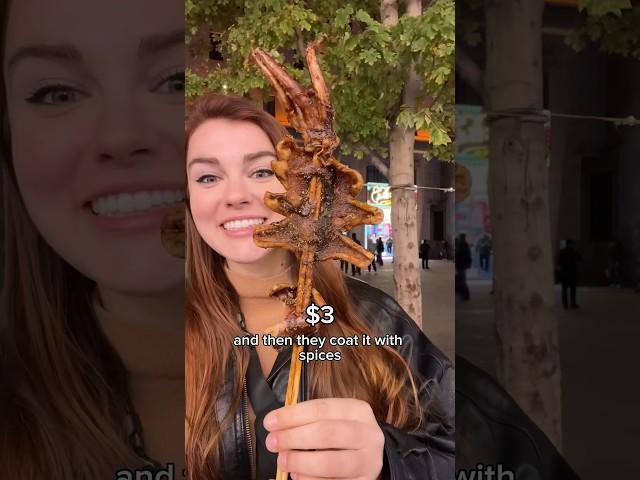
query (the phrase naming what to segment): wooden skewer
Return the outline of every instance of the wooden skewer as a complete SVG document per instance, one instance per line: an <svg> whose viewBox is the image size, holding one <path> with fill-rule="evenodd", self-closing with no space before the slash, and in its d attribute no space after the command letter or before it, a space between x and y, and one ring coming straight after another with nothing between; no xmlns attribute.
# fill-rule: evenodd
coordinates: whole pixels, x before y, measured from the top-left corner
<svg viewBox="0 0 640 480"><path fill-rule="evenodd" d="M301 257L301 261L300 276L298 280L298 286L296 310L296 315L302 315L305 311L308 305L312 295L312 268L314 257L314 251L306 246ZM298 401L299 392L302 367L302 363L299 358L299 354L303 350L303 346L294 343L291 360L288 384L285 401L285 406L295 405ZM309 198L315 204L314 219L318 220L320 213L320 202L322 191L322 186L315 177L310 180L309 194ZM288 480L288 472L283 471L278 467L276 476L276 480Z"/></svg>
<svg viewBox="0 0 640 480"><path fill-rule="evenodd" d="M291 364L285 402L285 406L295 405L298 401L299 387L300 385L302 365L299 359L299 354L304 348L298 344L294 344L292 352ZM282 470L278 467L276 476L276 480L288 480L288 472Z"/></svg>

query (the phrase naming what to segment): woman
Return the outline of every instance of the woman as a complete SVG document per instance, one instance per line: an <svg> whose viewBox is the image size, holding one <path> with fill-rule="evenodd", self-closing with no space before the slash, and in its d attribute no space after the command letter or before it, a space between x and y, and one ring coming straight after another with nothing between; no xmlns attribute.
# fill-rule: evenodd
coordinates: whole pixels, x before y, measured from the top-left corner
<svg viewBox="0 0 640 480"><path fill-rule="evenodd" d="M160 224L168 205L179 202L182 195L183 43L182 5L146 0L126 3L77 0L24 0L0 3L2 77L0 83L0 110L3 126L0 136L3 223L2 296L0 307L0 479L114 479L119 469L140 467L154 463L183 463L183 372L183 262L166 254L160 243Z"/></svg>
<svg viewBox="0 0 640 480"><path fill-rule="evenodd" d="M341 361L310 362L310 396L317 399L281 409L288 378L290 347L277 354L271 347L233 347L234 338L260 333L282 320L283 305L266 294L275 283L295 283L298 263L286 250L257 248L252 237L255 225L273 223L283 218L263 205L264 193L284 191L271 169L276 146L286 133L273 118L244 99L213 94L199 99L192 108L186 124L187 222L187 284L186 373L187 416L186 457L189 479L266 479L275 477L276 463L299 478L403 479L441 479L453 477L452 371L450 362L428 341L411 320L390 297L364 283L344 277L335 265L326 263L315 266L314 285L335 310L336 321L320 330L324 337L395 333L404 338L402 347L331 347L342 355Z"/></svg>

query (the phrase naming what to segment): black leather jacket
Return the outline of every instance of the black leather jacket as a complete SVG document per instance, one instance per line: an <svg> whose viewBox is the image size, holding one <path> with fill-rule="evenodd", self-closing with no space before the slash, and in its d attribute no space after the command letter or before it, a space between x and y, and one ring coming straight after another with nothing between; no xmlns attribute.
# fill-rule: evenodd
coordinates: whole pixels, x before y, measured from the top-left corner
<svg viewBox="0 0 640 480"><path fill-rule="evenodd" d="M481 478L478 465L485 469L490 465L496 472L499 468L504 472L503 477L515 480L579 480L578 476L561 456L547 437L524 412L501 386L490 376L460 356L456 356L456 390L457 452L456 465L460 478L471 478L475 470ZM492 478L501 478L498 474ZM489 479L489 472L484 475Z"/></svg>
<svg viewBox="0 0 640 480"><path fill-rule="evenodd" d="M374 331L383 334L389 333L403 336L403 345L397 349L424 381L420 389L420 400L427 415L425 427L417 433L406 433L380 421L385 437L385 454L382 478L386 480L449 480L454 478L455 465L454 414L454 370L452 364L426 337L413 321L389 295L361 281L349 278L346 283L363 319L370 321ZM223 478L238 480L251 480L251 462L247 438L248 427L245 400L236 413L233 425L223 433ZM267 380L268 384L280 400L284 399L288 381L290 358L290 348L281 352ZM217 404L220 418L227 413L232 385L228 385Z"/></svg>

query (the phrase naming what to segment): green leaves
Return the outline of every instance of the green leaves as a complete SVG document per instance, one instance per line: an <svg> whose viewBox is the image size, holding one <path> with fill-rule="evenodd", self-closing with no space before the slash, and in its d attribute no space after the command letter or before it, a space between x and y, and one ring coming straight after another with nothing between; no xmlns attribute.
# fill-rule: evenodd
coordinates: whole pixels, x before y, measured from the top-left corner
<svg viewBox="0 0 640 480"><path fill-rule="evenodd" d="M454 126L452 111L454 102L454 57L455 9L453 0L434 0L420 17L401 16L397 26L387 27L379 19L380 1L304 0L185 0L187 31L191 33L188 43L192 57L190 65L205 65L187 71L186 97L192 99L206 91L222 91L246 96L251 90L258 89L265 95L270 95L270 87L255 66L247 61L252 45L260 46L283 61L291 75L304 85L309 85L307 71L299 68L302 57L298 49L300 40L304 43L322 37L324 41L320 55L321 66L332 91L332 99L336 113L336 130L342 140L342 152L361 152L360 143L381 153L388 144L390 129L397 123L411 129L429 129L434 146L443 146L450 142ZM222 33L222 51L225 61L222 66L207 61L206 53L196 49L196 42L191 40L206 35L210 30ZM402 93L412 64L421 81L420 108L414 113L402 108Z"/></svg>
<svg viewBox="0 0 640 480"><path fill-rule="evenodd" d="M579 8L587 13L583 25L570 34L565 41L578 52L591 44L596 45L602 51L607 53L640 58L640 7L633 8L628 0L605 0L601 1L589 0L582 0Z"/></svg>
<svg viewBox="0 0 640 480"><path fill-rule="evenodd" d="M632 8L631 0L578 0L578 7L580 11L586 10L589 15L595 17L604 16L610 14L621 16L623 10L630 9Z"/></svg>

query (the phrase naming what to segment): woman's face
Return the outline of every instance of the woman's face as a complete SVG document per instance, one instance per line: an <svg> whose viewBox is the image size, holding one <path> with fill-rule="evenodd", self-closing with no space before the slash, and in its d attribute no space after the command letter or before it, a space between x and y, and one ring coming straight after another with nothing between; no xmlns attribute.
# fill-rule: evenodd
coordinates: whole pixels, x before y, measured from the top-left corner
<svg viewBox="0 0 640 480"><path fill-rule="evenodd" d="M126 293L152 294L163 292L182 284L184 263L166 253L161 244L160 231L162 218L168 205L181 201L184 186L182 180L184 52L182 3L168 0L139 0L124 2L73 0L19 0L11 3L5 46L3 67L7 85L7 96L13 159L19 189L31 219L47 243L71 265L106 289Z"/></svg>
<svg viewBox="0 0 640 480"><path fill-rule="evenodd" d="M272 223L283 218L266 207L263 200L265 192L279 193L285 190L271 170L271 161L275 159L275 150L269 138L261 128L251 122L220 119L206 120L197 128L189 140L187 155L187 173L191 212L198 232L209 246L229 261L245 264L253 263L265 257L269 251L256 246L253 240L253 231L256 226L265 223Z"/></svg>

